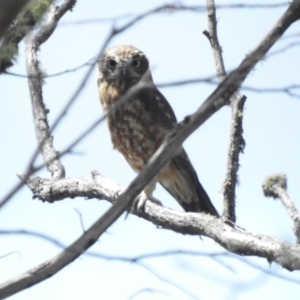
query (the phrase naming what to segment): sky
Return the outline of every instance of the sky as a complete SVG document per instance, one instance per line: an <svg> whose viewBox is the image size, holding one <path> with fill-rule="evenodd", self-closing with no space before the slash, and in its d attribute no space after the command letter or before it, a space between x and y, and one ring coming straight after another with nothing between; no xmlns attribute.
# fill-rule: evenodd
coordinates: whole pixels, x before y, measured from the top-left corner
<svg viewBox="0 0 300 300"><path fill-rule="evenodd" d="M191 237L156 228L153 224L131 215L125 221L123 215L99 240L89 251L114 257L134 257L138 255L175 250L197 251L205 255L177 255L145 259L140 265L123 261L102 259L84 255L49 279L11 297L12 300L59 299L128 299L140 291L133 299L242 299L299 299L300 287L300 272L291 273L274 264L270 265L265 259L240 257L226 254L225 250L215 242L207 238ZM255 68L244 83L241 92L247 96L244 114L244 136L247 146L240 158L239 183L237 190L237 225L250 232L274 236L287 242L294 244L293 223L279 201L264 197L261 186L265 177L273 172L284 172L288 179L288 191L299 210L300 193L298 188L300 164L299 155L300 99L281 92L252 92L249 88L279 88L299 83L299 45L276 53L294 41L299 43L299 21L289 29L285 36ZM192 78L204 78L215 74L214 60L208 40L202 33L207 27L206 13L182 11L156 14L145 18L123 33L113 38L109 45L131 44L143 50L149 59L154 80L157 84ZM72 12L67 13L52 36L41 48L39 54L42 69L49 75L75 68L89 61L97 55L113 25L107 19L123 16L115 21L116 27L125 24L131 17L168 2L156 0L148 1L122 0L104 1L78 1ZM68 199L51 204L32 199L32 193L24 186L8 204L0 210L0 230L32 230L51 236L68 246L111 206L105 201L81 199ZM0 80L0 168L0 200L18 181L16 175L24 172L36 145L27 78L1 74ZM185 141L184 146L202 183L218 210L222 210L222 183L225 177L231 113L230 108L225 107L215 114ZM231 71L256 46L284 12L285 7L269 9L221 9L217 11L219 40L222 47L226 70ZM105 121L80 143L71 154L61 159L68 177L86 177L94 169L125 188L136 176L118 152L112 149L108 130ZM36 237L4 233L0 231L0 257L12 253L0 259L0 283L32 268L59 253L61 249L52 243ZM54 147L61 151L103 113L97 94L96 74L95 70L74 104L54 133ZM51 124L77 88L88 67L84 67L58 76L46 78L43 93L45 104L50 109L49 120ZM173 107L178 120L195 111L214 89L214 85L201 83L160 89ZM154 196L162 201L165 206L178 210L183 210L162 188L157 187ZM21 42L17 60L9 72L26 75L24 48ZM217 4L252 3L252 1L216 1ZM205 5L205 1L181 1L187 5ZM47 170L42 170L37 175L50 178ZM212 253L224 254L213 258ZM264 0L267 5L275 2ZM296 37L287 37L297 32ZM276 274L267 274L259 269Z"/></svg>

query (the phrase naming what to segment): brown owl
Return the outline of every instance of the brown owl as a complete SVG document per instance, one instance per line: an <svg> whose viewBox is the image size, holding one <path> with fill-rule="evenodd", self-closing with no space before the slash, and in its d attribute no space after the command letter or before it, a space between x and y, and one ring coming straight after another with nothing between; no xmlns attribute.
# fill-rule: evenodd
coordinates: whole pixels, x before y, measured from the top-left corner
<svg viewBox="0 0 300 300"><path fill-rule="evenodd" d="M154 84L149 68L149 61L143 52L133 46L123 45L110 48L101 55L98 64L99 75L98 79L99 95L103 108L106 113L115 106L119 99L127 93L131 88L142 80L146 84L132 94L126 94L130 97L112 112L107 119L112 141L114 148L120 151L132 168L137 172L143 168L162 143L165 137L175 126L177 122L175 115L170 105ZM159 182L178 202L186 212L204 212L215 216L219 216L208 195L200 183L197 175L184 149L180 147L156 176L147 186L144 190L144 195L151 199L156 183Z"/></svg>

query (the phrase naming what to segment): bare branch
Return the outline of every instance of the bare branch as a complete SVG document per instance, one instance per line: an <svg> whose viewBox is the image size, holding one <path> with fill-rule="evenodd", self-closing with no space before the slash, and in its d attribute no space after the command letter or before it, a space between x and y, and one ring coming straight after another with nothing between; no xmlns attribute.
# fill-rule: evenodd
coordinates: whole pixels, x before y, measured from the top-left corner
<svg viewBox="0 0 300 300"><path fill-rule="evenodd" d="M84 67L89 66L97 59L93 58L92 58L87 61L87 62L76 67L72 69L68 69L64 71L62 71L48 75L46 74L44 74L44 78L48 78L60 76L68 73L75 72L80 69ZM14 73L12 72L7 72L4 74L9 75L22 78L29 78L29 76L27 75Z"/></svg>
<svg viewBox="0 0 300 300"><path fill-rule="evenodd" d="M270 9L274 8L287 7L289 4L289 2L280 2L282 3L268 4L256 3L250 4L246 4L242 3L232 4L216 5L216 9ZM157 8L155 12L166 12L166 13L179 11L206 12L206 6L202 5L196 5L192 6L184 5L176 2L173 4L169 4L163 5ZM120 20L134 16L133 12L109 18L82 19L69 22L62 22L58 25L62 26L77 25L96 23L111 22L115 23Z"/></svg>
<svg viewBox="0 0 300 300"><path fill-rule="evenodd" d="M206 0L207 11L208 21L208 27L209 31L205 31L203 32L209 40L212 50L216 69L219 80L221 82L225 79L226 75L227 75L225 69L222 54L222 50L218 40L217 31L217 27L216 12L214 0Z"/></svg>
<svg viewBox="0 0 300 300"><path fill-rule="evenodd" d="M243 96L236 99L231 103L232 109L232 117L230 133L230 139L228 155L227 166L226 178L223 184L224 203L222 216L224 217L225 221L231 223L235 223L236 219L235 210L235 188L238 182L238 177L237 173L239 168L239 154L243 152L245 146L245 142L242 135L243 131L242 123L243 117L243 109L246 98L247 97Z"/></svg>
<svg viewBox="0 0 300 300"><path fill-rule="evenodd" d="M254 255L265 258L270 262L275 262L280 265L289 270L300 270L300 245L291 245L272 237L250 233L246 231L240 231L228 225L221 220L206 214L178 212L155 204L150 201L146 201L144 212L132 212L160 227L184 234L195 235L202 235L207 236L213 239L223 247L229 251L241 255ZM56 181L45 179L38 177L32 178L28 181L28 185L34 193L34 197L49 202L62 200L68 197L71 198L79 197L105 199L114 204L113 208L117 206L122 199L116 197L120 188L117 184L97 173L94 171L91 178L67 178ZM143 259L148 257L141 256L139 259Z"/></svg>
<svg viewBox="0 0 300 300"><path fill-rule="evenodd" d="M300 85L295 84L283 87L269 88L259 88L246 86L242 86L241 89L248 91L259 93L284 93L290 96L300 99L300 95L292 91L296 90L300 90ZM215 79L215 75L210 77L202 78L198 78L182 80L170 82L157 84L158 87L163 88L168 87L185 85L192 84L205 83L214 85L218 85L218 83Z"/></svg>
<svg viewBox="0 0 300 300"><path fill-rule="evenodd" d="M289 196L287 192L287 179L285 174L280 173L274 174L267 176L263 184L263 192L266 197L271 197L280 199L282 203L286 209L294 223L294 229L298 244L300 244L300 215L292 200Z"/></svg>
<svg viewBox="0 0 300 300"><path fill-rule="evenodd" d="M232 118L227 166L226 178L224 182L224 190L223 211L222 216L225 222L230 224L234 224L236 220L235 209L235 189L237 182L237 174L239 166L239 154L243 151L245 144L242 134L243 131L242 126L243 109L246 98L245 96L238 96L234 93L230 99L232 111ZM227 74L226 73L222 55L222 50L218 40L216 10L214 0L206 0L208 20L208 25L209 31L204 30L204 34L209 40L211 46L214 58L217 75L220 82L223 82Z"/></svg>
<svg viewBox="0 0 300 300"><path fill-rule="evenodd" d="M55 29L59 20L67 11L71 9L75 3L75 0L66 0L61 6L51 5L50 8L48 18L39 31L34 35L28 37L26 45L26 51L27 55L26 60L26 66L28 75L31 76L28 80L32 102L33 115L34 117L36 134L40 150L43 156L44 161L52 175L53 180L63 178L65 175L65 171L63 166L57 157L57 153L53 146L53 138L50 134L47 116L48 111L46 109L43 100L42 92L43 74L39 67L39 62L37 58L37 52L41 44L45 42L51 35Z"/></svg>

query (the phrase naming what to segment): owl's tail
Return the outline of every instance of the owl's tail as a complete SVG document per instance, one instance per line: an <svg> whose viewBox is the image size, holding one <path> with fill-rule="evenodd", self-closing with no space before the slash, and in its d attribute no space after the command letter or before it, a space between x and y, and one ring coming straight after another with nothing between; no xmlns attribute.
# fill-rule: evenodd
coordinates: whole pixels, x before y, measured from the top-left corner
<svg viewBox="0 0 300 300"><path fill-rule="evenodd" d="M162 172L158 177L158 179L161 184L179 203L183 207L185 211L190 212L202 212L210 214L214 216L219 217L219 215L206 192L199 181L198 177L187 155L183 150L180 154L172 157L169 164L168 169Z"/></svg>

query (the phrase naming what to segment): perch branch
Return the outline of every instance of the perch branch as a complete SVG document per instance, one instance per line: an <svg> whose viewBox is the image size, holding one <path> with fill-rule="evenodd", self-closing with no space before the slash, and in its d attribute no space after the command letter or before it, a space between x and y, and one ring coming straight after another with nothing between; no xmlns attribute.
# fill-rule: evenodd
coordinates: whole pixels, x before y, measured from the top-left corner
<svg viewBox="0 0 300 300"><path fill-rule="evenodd" d="M289 270L300 270L300 249L298 245L290 245L272 237L258 235L243 231L239 231L227 225L221 220L205 214L176 212L170 209L159 206L147 200L145 207L145 211L137 215L150 221L156 225L171 230L185 234L210 236L222 246L229 251L241 255L254 255L265 258L270 262L275 262ZM94 171L91 178L69 178L53 181L36 177L29 180L28 184L35 193L35 196L48 201L61 200L67 197L73 198L79 196L91 197L101 199L107 199L113 203L123 200L115 198L120 187L115 184ZM51 276L66 265L75 259L97 241L105 226L103 226L104 220L100 217L82 236L56 256L33 269L11 280L4 283L0 286L0 294L2 299L31 286Z"/></svg>
<svg viewBox="0 0 300 300"><path fill-rule="evenodd" d="M222 221L222 220L206 214L178 212L155 204L147 200L144 212L131 211L132 213L145 219L160 227L184 234L195 235L204 235L212 238L227 250L233 253L250 256L254 255L265 258L270 262L275 262L289 270L300 270L300 245L291 245L275 238L251 233L233 228ZM120 187L115 183L93 170L92 177L76 178L65 178L57 181L53 181L37 177L30 178L27 183L29 187L34 193L34 197L49 202L59 201L66 198L85 197L85 199L104 199L112 203L114 208L121 199L117 197Z"/></svg>

